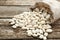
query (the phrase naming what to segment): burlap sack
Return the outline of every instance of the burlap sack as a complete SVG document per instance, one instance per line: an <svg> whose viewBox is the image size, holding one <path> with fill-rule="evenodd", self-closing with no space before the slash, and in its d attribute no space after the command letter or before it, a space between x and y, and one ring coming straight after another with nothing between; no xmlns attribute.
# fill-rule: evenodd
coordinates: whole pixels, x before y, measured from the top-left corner
<svg viewBox="0 0 60 40"><path fill-rule="evenodd" d="M34 6L30 8L32 12L33 11L37 11L43 8L47 11L48 11L49 14L50 12L51 16L51 23L52 23L59 19L60 17L60 2L56 0L42 0L41 2L37 2ZM39 9L36 9L37 8Z"/></svg>

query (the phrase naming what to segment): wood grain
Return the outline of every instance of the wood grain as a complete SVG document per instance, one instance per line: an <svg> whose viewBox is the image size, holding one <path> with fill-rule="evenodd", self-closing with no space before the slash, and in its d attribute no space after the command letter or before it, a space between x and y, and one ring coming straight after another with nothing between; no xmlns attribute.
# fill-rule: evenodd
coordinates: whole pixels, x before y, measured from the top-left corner
<svg viewBox="0 0 60 40"><path fill-rule="evenodd" d="M60 39L47 39L50 40L60 40Z"/></svg>
<svg viewBox="0 0 60 40"><path fill-rule="evenodd" d="M11 18L15 15L19 14L25 11L30 11L30 9L28 9L32 6L28 5L24 5L22 6L0 6L0 18L4 18L2 17L7 18Z"/></svg>
<svg viewBox="0 0 60 40"><path fill-rule="evenodd" d="M34 3L41 1L43 0L0 0L0 5L34 5Z"/></svg>
<svg viewBox="0 0 60 40"><path fill-rule="evenodd" d="M0 5L33 5L37 2L43 1L41 0L0 0ZM59 1L60 1L60 0L57 0Z"/></svg>

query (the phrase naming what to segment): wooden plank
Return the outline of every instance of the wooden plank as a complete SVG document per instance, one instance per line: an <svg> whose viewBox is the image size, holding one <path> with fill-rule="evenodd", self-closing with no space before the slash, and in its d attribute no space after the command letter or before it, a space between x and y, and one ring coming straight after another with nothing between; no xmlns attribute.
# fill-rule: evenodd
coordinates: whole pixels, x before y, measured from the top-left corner
<svg viewBox="0 0 60 40"><path fill-rule="evenodd" d="M0 0L0 5L33 5L37 2L43 1L41 0ZM59 1L60 0L58 0L58 1Z"/></svg>
<svg viewBox="0 0 60 40"><path fill-rule="evenodd" d="M4 5L6 2L6 0L0 0L0 5Z"/></svg>
<svg viewBox="0 0 60 40"><path fill-rule="evenodd" d="M15 29L12 29L11 26L7 26L3 27L5 26L0 26L0 39L17 39L21 38L19 39L26 38L32 38L27 36L26 37L26 32L23 30L19 28Z"/></svg>
<svg viewBox="0 0 60 40"><path fill-rule="evenodd" d="M1 40L42 40L40 39L33 39L35 38L31 39L30 38L28 39L0 39ZM49 40L60 40L60 39L46 39Z"/></svg>
<svg viewBox="0 0 60 40"><path fill-rule="evenodd" d="M14 29L10 26L0 26L0 39L18 39L29 38L33 38L28 36L27 37L26 31L19 28ZM48 38L51 39L55 39L53 38L59 39L60 37L60 32L53 32L49 34Z"/></svg>
<svg viewBox="0 0 60 40"><path fill-rule="evenodd" d="M60 0L56 0L59 1L60 3Z"/></svg>
<svg viewBox="0 0 60 40"><path fill-rule="evenodd" d="M50 39L55 39L53 38L59 39L60 37L60 32L52 32L52 33L48 35L49 40Z"/></svg>
<svg viewBox="0 0 60 40"><path fill-rule="evenodd" d="M0 19L0 25L8 26L12 25L8 22L12 19Z"/></svg>
<svg viewBox="0 0 60 40"><path fill-rule="evenodd" d="M7 18L11 18L15 15L19 14L26 11L30 11L30 9L28 8L32 7L28 5L24 5L22 6L0 6L0 18L4 18L2 17Z"/></svg>
<svg viewBox="0 0 60 40"><path fill-rule="evenodd" d="M0 6L0 16L1 20L3 17L3 19L8 18L8 19L13 17L15 15L19 14L23 12L30 11L30 8L33 6L29 5L22 5L18 6Z"/></svg>
<svg viewBox="0 0 60 40"><path fill-rule="evenodd" d="M1 40L42 40L40 39L36 39L32 38L34 39L0 39ZM49 40L60 40L60 39L46 39Z"/></svg>
<svg viewBox="0 0 60 40"><path fill-rule="evenodd" d="M46 39L49 40L60 40L60 39ZM30 39L22 39L25 40L32 40ZM39 39L31 39L34 40L41 40Z"/></svg>
<svg viewBox="0 0 60 40"><path fill-rule="evenodd" d="M60 39L47 39L50 40L60 40Z"/></svg>
<svg viewBox="0 0 60 40"><path fill-rule="evenodd" d="M0 5L33 5L37 2L41 1L43 0L0 0Z"/></svg>
<svg viewBox="0 0 60 40"><path fill-rule="evenodd" d="M22 39L25 40L42 40L40 39ZM46 39L49 40L60 40L60 39Z"/></svg>

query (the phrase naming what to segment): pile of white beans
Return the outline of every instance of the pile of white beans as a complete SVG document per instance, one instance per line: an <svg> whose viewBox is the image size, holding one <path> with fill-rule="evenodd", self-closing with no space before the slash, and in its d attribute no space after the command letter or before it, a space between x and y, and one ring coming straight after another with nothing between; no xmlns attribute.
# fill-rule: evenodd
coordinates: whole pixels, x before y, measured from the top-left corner
<svg viewBox="0 0 60 40"><path fill-rule="evenodd" d="M42 11L38 12L32 11L34 12L24 12L18 15L14 16L15 17L11 20L11 24L15 24L11 27L15 28L19 27L23 29L27 29L27 31L26 31L29 37L30 36L37 37L41 39L46 40L49 32L52 32L51 26L49 24L50 21L48 19L50 18L50 14L49 14L46 12L40 12Z"/></svg>

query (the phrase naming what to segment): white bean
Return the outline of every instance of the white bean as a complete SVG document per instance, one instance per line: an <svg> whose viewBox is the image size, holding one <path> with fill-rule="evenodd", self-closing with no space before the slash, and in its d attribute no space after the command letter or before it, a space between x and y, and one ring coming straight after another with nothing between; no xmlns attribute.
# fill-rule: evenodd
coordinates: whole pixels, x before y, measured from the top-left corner
<svg viewBox="0 0 60 40"><path fill-rule="evenodd" d="M45 37L43 37L43 40L47 40L47 38Z"/></svg>
<svg viewBox="0 0 60 40"><path fill-rule="evenodd" d="M47 34L45 31L44 36L48 36L48 32Z"/></svg>
<svg viewBox="0 0 60 40"><path fill-rule="evenodd" d="M50 18L50 17L49 13L46 17L46 19Z"/></svg>
<svg viewBox="0 0 60 40"><path fill-rule="evenodd" d="M30 29L27 27L22 27L22 29Z"/></svg>
<svg viewBox="0 0 60 40"><path fill-rule="evenodd" d="M29 37L30 36L33 34L30 32L27 33Z"/></svg>
<svg viewBox="0 0 60 40"><path fill-rule="evenodd" d="M45 29L48 29L52 27L49 25L43 25L44 30Z"/></svg>
<svg viewBox="0 0 60 40"><path fill-rule="evenodd" d="M43 30L40 29L40 33L43 34Z"/></svg>
<svg viewBox="0 0 60 40"><path fill-rule="evenodd" d="M15 24L15 26L19 26L19 24Z"/></svg>
<svg viewBox="0 0 60 40"><path fill-rule="evenodd" d="M47 29L46 32L52 32L54 30L50 29Z"/></svg>
<svg viewBox="0 0 60 40"><path fill-rule="evenodd" d="M45 24L45 21L41 21L40 24Z"/></svg>
<svg viewBox="0 0 60 40"><path fill-rule="evenodd" d="M39 38L41 39L45 36L42 35L40 35Z"/></svg>
<svg viewBox="0 0 60 40"><path fill-rule="evenodd" d="M39 32L41 31L38 29L36 29L37 34Z"/></svg>
<svg viewBox="0 0 60 40"><path fill-rule="evenodd" d="M14 20L13 22L9 23L11 24L15 24Z"/></svg>
<svg viewBox="0 0 60 40"><path fill-rule="evenodd" d="M36 34L40 36L42 34L38 33Z"/></svg>
<svg viewBox="0 0 60 40"><path fill-rule="evenodd" d="M32 33L36 33L36 31L34 30L32 30Z"/></svg>
<svg viewBox="0 0 60 40"><path fill-rule="evenodd" d="M14 25L11 27L16 28L18 27Z"/></svg>

